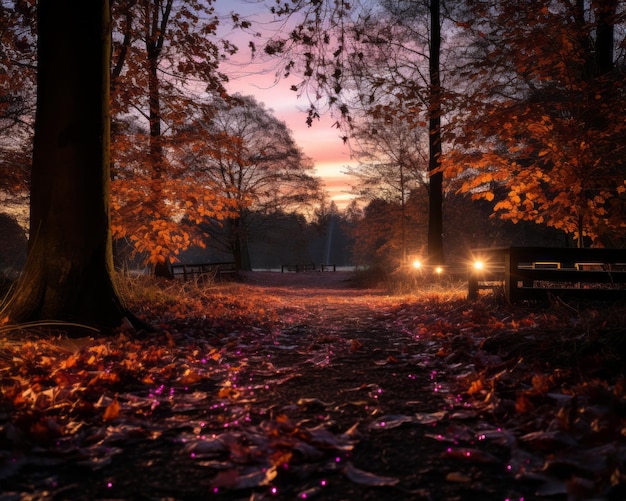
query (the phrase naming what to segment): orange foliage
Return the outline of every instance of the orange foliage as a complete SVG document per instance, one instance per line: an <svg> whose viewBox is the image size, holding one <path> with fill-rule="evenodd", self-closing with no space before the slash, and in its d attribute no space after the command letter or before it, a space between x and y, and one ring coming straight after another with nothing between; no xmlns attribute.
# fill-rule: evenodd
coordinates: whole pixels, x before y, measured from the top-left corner
<svg viewBox="0 0 626 501"><path fill-rule="evenodd" d="M623 112L623 79L606 68L601 68L594 52L595 23L601 15L600 11L581 13L569 2L558 2L564 11L571 10L569 18L559 9L522 9L516 1L501 4L498 14L491 13L491 26L499 36L499 43L491 47L485 59L472 72L472 78L479 82L472 94L460 134L455 138L456 148L444 161L447 175L453 177L463 173L461 190L495 203L494 209L502 218L514 221L528 220L560 229L574 237L601 245L622 234L626 224L623 216L626 205L623 169L626 158L616 145L624 144L626 130ZM498 187L504 187L504 193L498 193Z"/></svg>
<svg viewBox="0 0 626 501"><path fill-rule="evenodd" d="M116 176L112 183L112 230L114 238L129 238L136 252L146 256L146 264L174 262L178 254L193 245L204 247L203 235L198 228L199 224L210 219L222 219L231 216L234 202L217 190L211 180L204 179L182 165L169 164L167 170L157 177L154 172L145 154L139 146L142 140L147 143L146 135L117 135L113 155L117 167Z"/></svg>

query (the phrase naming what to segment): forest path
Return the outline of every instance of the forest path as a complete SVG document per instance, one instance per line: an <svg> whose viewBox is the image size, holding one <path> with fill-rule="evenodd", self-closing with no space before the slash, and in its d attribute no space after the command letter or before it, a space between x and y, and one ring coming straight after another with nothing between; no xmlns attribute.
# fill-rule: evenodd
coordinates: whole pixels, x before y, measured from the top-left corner
<svg viewBox="0 0 626 501"><path fill-rule="evenodd" d="M374 315L383 313L386 309L398 303L398 297L392 297L383 289L357 287L353 272L314 272L304 273L244 272L243 277L245 284L263 293L269 305L284 315L287 321L291 320L296 321L294 314L312 326L341 329L345 323L350 325L367 321Z"/></svg>
<svg viewBox="0 0 626 501"><path fill-rule="evenodd" d="M392 295L381 289L362 289L351 273L257 273L243 273L240 281L174 287L134 305L160 331L136 338L123 334L90 339L84 346L61 346L47 335L0 344L0 465L1 501L17 499L147 499L247 501L300 499L394 501L535 499L539 497L589 499L626 499L623 479L625 451L623 407L624 329L626 310L607 306L573 316L571 308L521 309L489 302L470 303L459 290L435 291L423 287L412 295Z"/></svg>
<svg viewBox="0 0 626 501"><path fill-rule="evenodd" d="M436 438L450 435L448 415L458 405L447 381L448 369L436 353L440 343L418 336L397 318L408 314L411 298L391 295L384 289L358 289L352 273L286 273L254 272L243 275L244 287L251 295L262 294L265 303L278 313L283 328L259 350L262 359L271 364L272 376L262 377L255 369L257 362L242 373L242 380L263 381L265 390L255 393L257 406L277 409L299 426L329 432L328 452L337 447L336 458L326 462L306 457L296 459L292 469L293 476L277 486L286 500L318 495L329 501L352 499L377 500L475 499L488 493L501 499L525 497L509 485L510 477L502 467L507 452L481 444L479 455L489 459L479 469L473 460L462 466L447 455L449 442ZM300 468L299 461L316 463ZM337 442L349 441L345 450ZM436 309L430 315L440 316Z"/></svg>

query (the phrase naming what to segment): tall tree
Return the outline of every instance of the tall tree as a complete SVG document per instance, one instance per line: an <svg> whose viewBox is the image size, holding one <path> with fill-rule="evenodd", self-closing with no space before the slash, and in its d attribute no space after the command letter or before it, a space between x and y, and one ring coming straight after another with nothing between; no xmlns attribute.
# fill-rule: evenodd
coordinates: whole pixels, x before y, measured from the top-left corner
<svg viewBox="0 0 626 501"><path fill-rule="evenodd" d="M109 223L109 112L110 12L108 0L40 0L37 7L38 33L37 109L36 113L31 192L30 230L27 262L8 305L8 317L14 321L51 319L82 323L109 329L120 325L127 313L118 296L112 277L112 259Z"/></svg>
<svg viewBox="0 0 626 501"><path fill-rule="evenodd" d="M149 134L141 138L149 142L145 152L151 172L150 177L142 176L143 186L137 188L145 193L148 185L151 192L144 200L146 219L153 221L143 236L135 240L138 250L151 239L153 250L159 247L159 252L150 252L156 275L169 276L168 262L175 257L169 253L176 236L166 239L162 238L172 226L172 219L176 219L176 204L170 204L171 197L186 199L189 187L182 182L179 196L176 196L174 168L170 163L168 153L171 144L181 141L180 137L172 137L171 130L176 123L185 121L198 101L205 102L207 93L222 96L225 92L223 84L228 78L217 69L221 59L237 50L228 41L217 41L216 31L220 21L213 7L214 0L116 0L114 4L115 24L114 64L112 70L114 112L119 115L130 113L144 118ZM135 135L115 139L119 143L140 137ZM237 15L233 13L233 21L240 27ZM216 205L213 215L220 208Z"/></svg>
<svg viewBox="0 0 626 501"><path fill-rule="evenodd" d="M212 104L198 121L183 126L193 128L197 142L179 148L179 161L194 173L197 185L204 183L213 188L220 196L229 200L228 209L232 212L224 222L216 221L211 230L222 250L232 252L239 269L248 269L250 265L247 246L250 228L256 214L287 213L296 209L303 209L319 197L319 179L312 176L313 164L296 145L287 126L252 97L235 95L232 100Z"/></svg>
<svg viewBox="0 0 626 501"><path fill-rule="evenodd" d="M428 254L431 264L444 264L443 232L443 171L441 170L442 150L441 120L442 116L442 95L440 57L441 53L441 15L440 0L429 0L430 26L429 71L428 94L429 170L429 209L428 232Z"/></svg>

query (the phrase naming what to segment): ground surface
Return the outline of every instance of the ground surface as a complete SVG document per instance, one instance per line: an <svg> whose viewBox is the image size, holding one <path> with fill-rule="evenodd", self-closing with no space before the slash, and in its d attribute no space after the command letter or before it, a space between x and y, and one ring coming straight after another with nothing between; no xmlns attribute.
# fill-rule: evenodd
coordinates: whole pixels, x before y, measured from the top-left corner
<svg viewBox="0 0 626 501"><path fill-rule="evenodd" d="M358 289L350 273L246 274L241 283L208 288L204 296L186 296L182 303L166 295L135 303L134 310L157 327L157 332L137 338L126 332L108 338L43 341L39 335L6 331L0 345L2 396L0 403L0 499L214 499L433 500L626 499L626 401L624 391L625 307L597 304L582 308L559 304L521 308L501 305L491 298L469 304L460 292L432 292L397 297L379 289Z"/></svg>

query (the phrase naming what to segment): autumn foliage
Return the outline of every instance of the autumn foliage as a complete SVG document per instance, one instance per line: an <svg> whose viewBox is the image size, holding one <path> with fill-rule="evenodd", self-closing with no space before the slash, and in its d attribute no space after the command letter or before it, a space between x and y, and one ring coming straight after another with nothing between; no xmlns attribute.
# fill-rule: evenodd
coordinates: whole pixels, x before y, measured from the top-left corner
<svg viewBox="0 0 626 501"><path fill-rule="evenodd" d="M621 60L614 61L613 38L615 26L619 21L615 2L593 2L586 8L583 3L562 0L531 9L518 2L506 2L491 10L488 2L470 2L478 15L471 25L462 25L467 34L476 36L475 51L486 55L476 60L471 59L461 75L467 106L460 113L461 120L452 126L459 131L454 142L455 146L446 160L446 172L449 177L462 176L463 189L478 198L494 201L494 208L502 217L513 221L528 220L563 230L581 244L618 245L626 223L623 218L626 190L624 178L625 158L623 149L615 146L624 143L625 134L623 108L624 93ZM504 197L493 190L502 186Z"/></svg>
<svg viewBox="0 0 626 501"><path fill-rule="evenodd" d="M115 171L112 186L112 230L114 238L125 238L131 241L134 251L144 257L145 262L153 265L174 262L178 254L193 245L204 248L206 236L200 229L200 224L211 219L222 220L233 213L234 205L209 177L200 175L196 166L178 162L176 152L187 148L207 150L202 140L207 138L199 134L192 135L188 133L166 138L163 142L171 160L160 175L156 175L147 152L149 141L148 135L139 132L120 134L114 137L114 153ZM217 148L218 138L211 138L213 148ZM237 144L221 138L227 144Z"/></svg>

